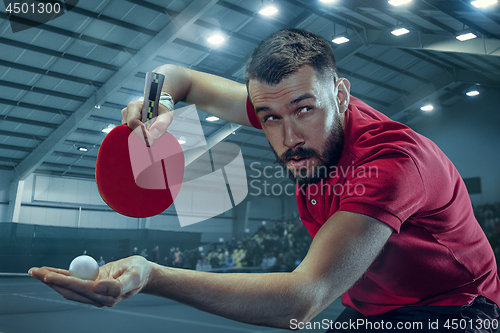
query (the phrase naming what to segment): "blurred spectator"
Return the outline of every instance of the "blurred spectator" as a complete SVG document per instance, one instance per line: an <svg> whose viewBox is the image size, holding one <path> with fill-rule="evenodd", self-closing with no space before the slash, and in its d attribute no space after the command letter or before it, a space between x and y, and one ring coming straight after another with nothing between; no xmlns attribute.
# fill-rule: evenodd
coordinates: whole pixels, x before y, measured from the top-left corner
<svg viewBox="0 0 500 333"><path fill-rule="evenodd" d="M164 261L166 266L173 267L173 263L175 250L175 247L171 247L169 252L166 257L165 255Z"/></svg>
<svg viewBox="0 0 500 333"><path fill-rule="evenodd" d="M230 253L231 253L237 248L238 244L237 240L236 242L236 237L233 236L231 241L227 246Z"/></svg>
<svg viewBox="0 0 500 333"><path fill-rule="evenodd" d="M159 263L159 257L160 259L159 250L159 246L157 245L153 248L152 253L151 261L156 262L154 263Z"/></svg>
<svg viewBox="0 0 500 333"><path fill-rule="evenodd" d="M180 268L182 268L184 260L184 256L182 252L181 252L179 248L176 248L176 249L173 255L173 267Z"/></svg>
<svg viewBox="0 0 500 333"><path fill-rule="evenodd" d="M204 258L198 260L198 262L196 266L196 270L199 271L208 271L212 270L212 265L211 267L210 263L207 263L206 257L202 257Z"/></svg>
<svg viewBox="0 0 500 333"><path fill-rule="evenodd" d="M100 256L100 259L98 263L99 267L104 266L105 264L105 260L104 262L103 256Z"/></svg>
<svg viewBox="0 0 500 333"><path fill-rule="evenodd" d="M238 242L238 248L234 250L232 255L233 267L243 267L243 262L246 256L246 251L243 247L241 242Z"/></svg>

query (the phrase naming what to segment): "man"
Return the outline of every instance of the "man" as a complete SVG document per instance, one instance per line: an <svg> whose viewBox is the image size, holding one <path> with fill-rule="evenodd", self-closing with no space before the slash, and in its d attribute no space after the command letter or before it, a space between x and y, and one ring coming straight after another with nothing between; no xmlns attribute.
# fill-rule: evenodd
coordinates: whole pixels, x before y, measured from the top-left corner
<svg viewBox="0 0 500 333"><path fill-rule="evenodd" d="M301 218L314 239L305 260L292 272L259 274L213 274L158 266L139 257L132 257L103 266L95 283L66 277L68 271L52 268L32 268L29 273L69 299L98 306L111 306L139 292L148 293L170 298L218 315L253 324L293 329L312 319L341 295L346 309L330 330L383 331L379 328L410 330L405 324L423 324L410 328L425 331L439 327L441 331L461 330L485 332L483 323L488 320L489 328L499 316L500 286L493 252L472 213L472 208L464 185L452 164L433 143L402 125L391 120L350 95L350 83L338 75L332 50L326 41L304 30L286 29L271 35L255 50L247 66L245 85L208 74L168 65L155 69L167 77L163 90L167 98L188 103L228 121L262 128L279 162L286 167L291 178L296 181L296 193ZM151 141L165 133L173 114L164 108L149 133ZM132 102L122 112L124 121L132 128L139 126L140 102ZM352 327L351 322L364 323L362 327Z"/></svg>

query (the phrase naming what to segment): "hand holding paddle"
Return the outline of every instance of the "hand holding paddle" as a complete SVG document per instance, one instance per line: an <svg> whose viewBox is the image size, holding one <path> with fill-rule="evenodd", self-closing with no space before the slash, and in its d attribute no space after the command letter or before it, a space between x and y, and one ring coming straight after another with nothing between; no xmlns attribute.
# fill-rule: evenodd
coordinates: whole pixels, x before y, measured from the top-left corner
<svg viewBox="0 0 500 333"><path fill-rule="evenodd" d="M130 110L122 111L130 122L128 125L120 125L113 129L102 142L97 158L96 167L96 182L102 198L114 210L124 215L132 217L148 217L156 215L162 212L170 206L178 193L182 182L184 170L184 156L180 145L175 137L165 131L172 118L172 114L164 108L163 118L161 122L155 122L158 115L158 108L164 76L156 73L148 72L146 76L146 83L144 101L141 112L141 121L137 119L138 103L133 104Z"/></svg>

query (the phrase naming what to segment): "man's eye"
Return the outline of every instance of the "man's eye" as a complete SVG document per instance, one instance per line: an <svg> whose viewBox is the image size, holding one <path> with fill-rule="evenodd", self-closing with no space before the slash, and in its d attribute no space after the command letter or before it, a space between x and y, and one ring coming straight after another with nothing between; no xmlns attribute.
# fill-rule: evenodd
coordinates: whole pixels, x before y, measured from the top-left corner
<svg viewBox="0 0 500 333"><path fill-rule="evenodd" d="M270 116L266 116L264 119L264 121L273 121L278 120L278 117L277 117L273 115L268 115Z"/></svg>
<svg viewBox="0 0 500 333"><path fill-rule="evenodd" d="M299 109L300 114L301 113L306 113L312 110L312 107L308 106L306 106Z"/></svg>

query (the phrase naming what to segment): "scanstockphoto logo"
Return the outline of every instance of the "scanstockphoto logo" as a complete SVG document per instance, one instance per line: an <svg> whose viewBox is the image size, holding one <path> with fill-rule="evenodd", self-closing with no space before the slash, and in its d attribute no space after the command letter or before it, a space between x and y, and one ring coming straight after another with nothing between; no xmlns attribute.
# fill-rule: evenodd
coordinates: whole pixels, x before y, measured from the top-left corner
<svg viewBox="0 0 500 333"><path fill-rule="evenodd" d="M345 182L339 182L331 186L325 186L321 183L311 184L307 186L301 186L297 188L301 193L309 199L317 195L354 196L362 196L366 194L366 189L363 183L363 179L379 177L379 171L377 166L361 166L355 168L352 164L346 167L333 165L335 166L323 166L316 168L310 168L306 166L306 169L313 169L311 176L320 175L324 175L330 178L334 178L345 179ZM289 179L288 172L278 165L270 166L268 165L264 166L259 162L254 162L250 164L249 184L250 190L249 195L254 196L293 196L296 194L296 184L285 180Z"/></svg>
<svg viewBox="0 0 500 333"><path fill-rule="evenodd" d="M20 32L44 24L57 18L63 15L74 8L78 4L79 0L67 0L63 1L53 0L36 0L12 1L4 0L5 9L9 19L11 28L14 33Z"/></svg>
<svg viewBox="0 0 500 333"><path fill-rule="evenodd" d="M235 207L245 199L248 193L248 187L245 166L240 146L232 143L220 142L213 144L206 141L197 110L193 104L179 109L174 110L174 118L165 136L170 136L181 144L182 151L177 151L172 143L164 147L155 143L152 147L147 147L137 138L143 138L142 130L138 127L129 137L129 151L131 164L135 182L139 187L152 190L162 189L168 184L179 221L182 227L198 223L219 215ZM179 158L183 158L185 163L178 163Z"/></svg>

